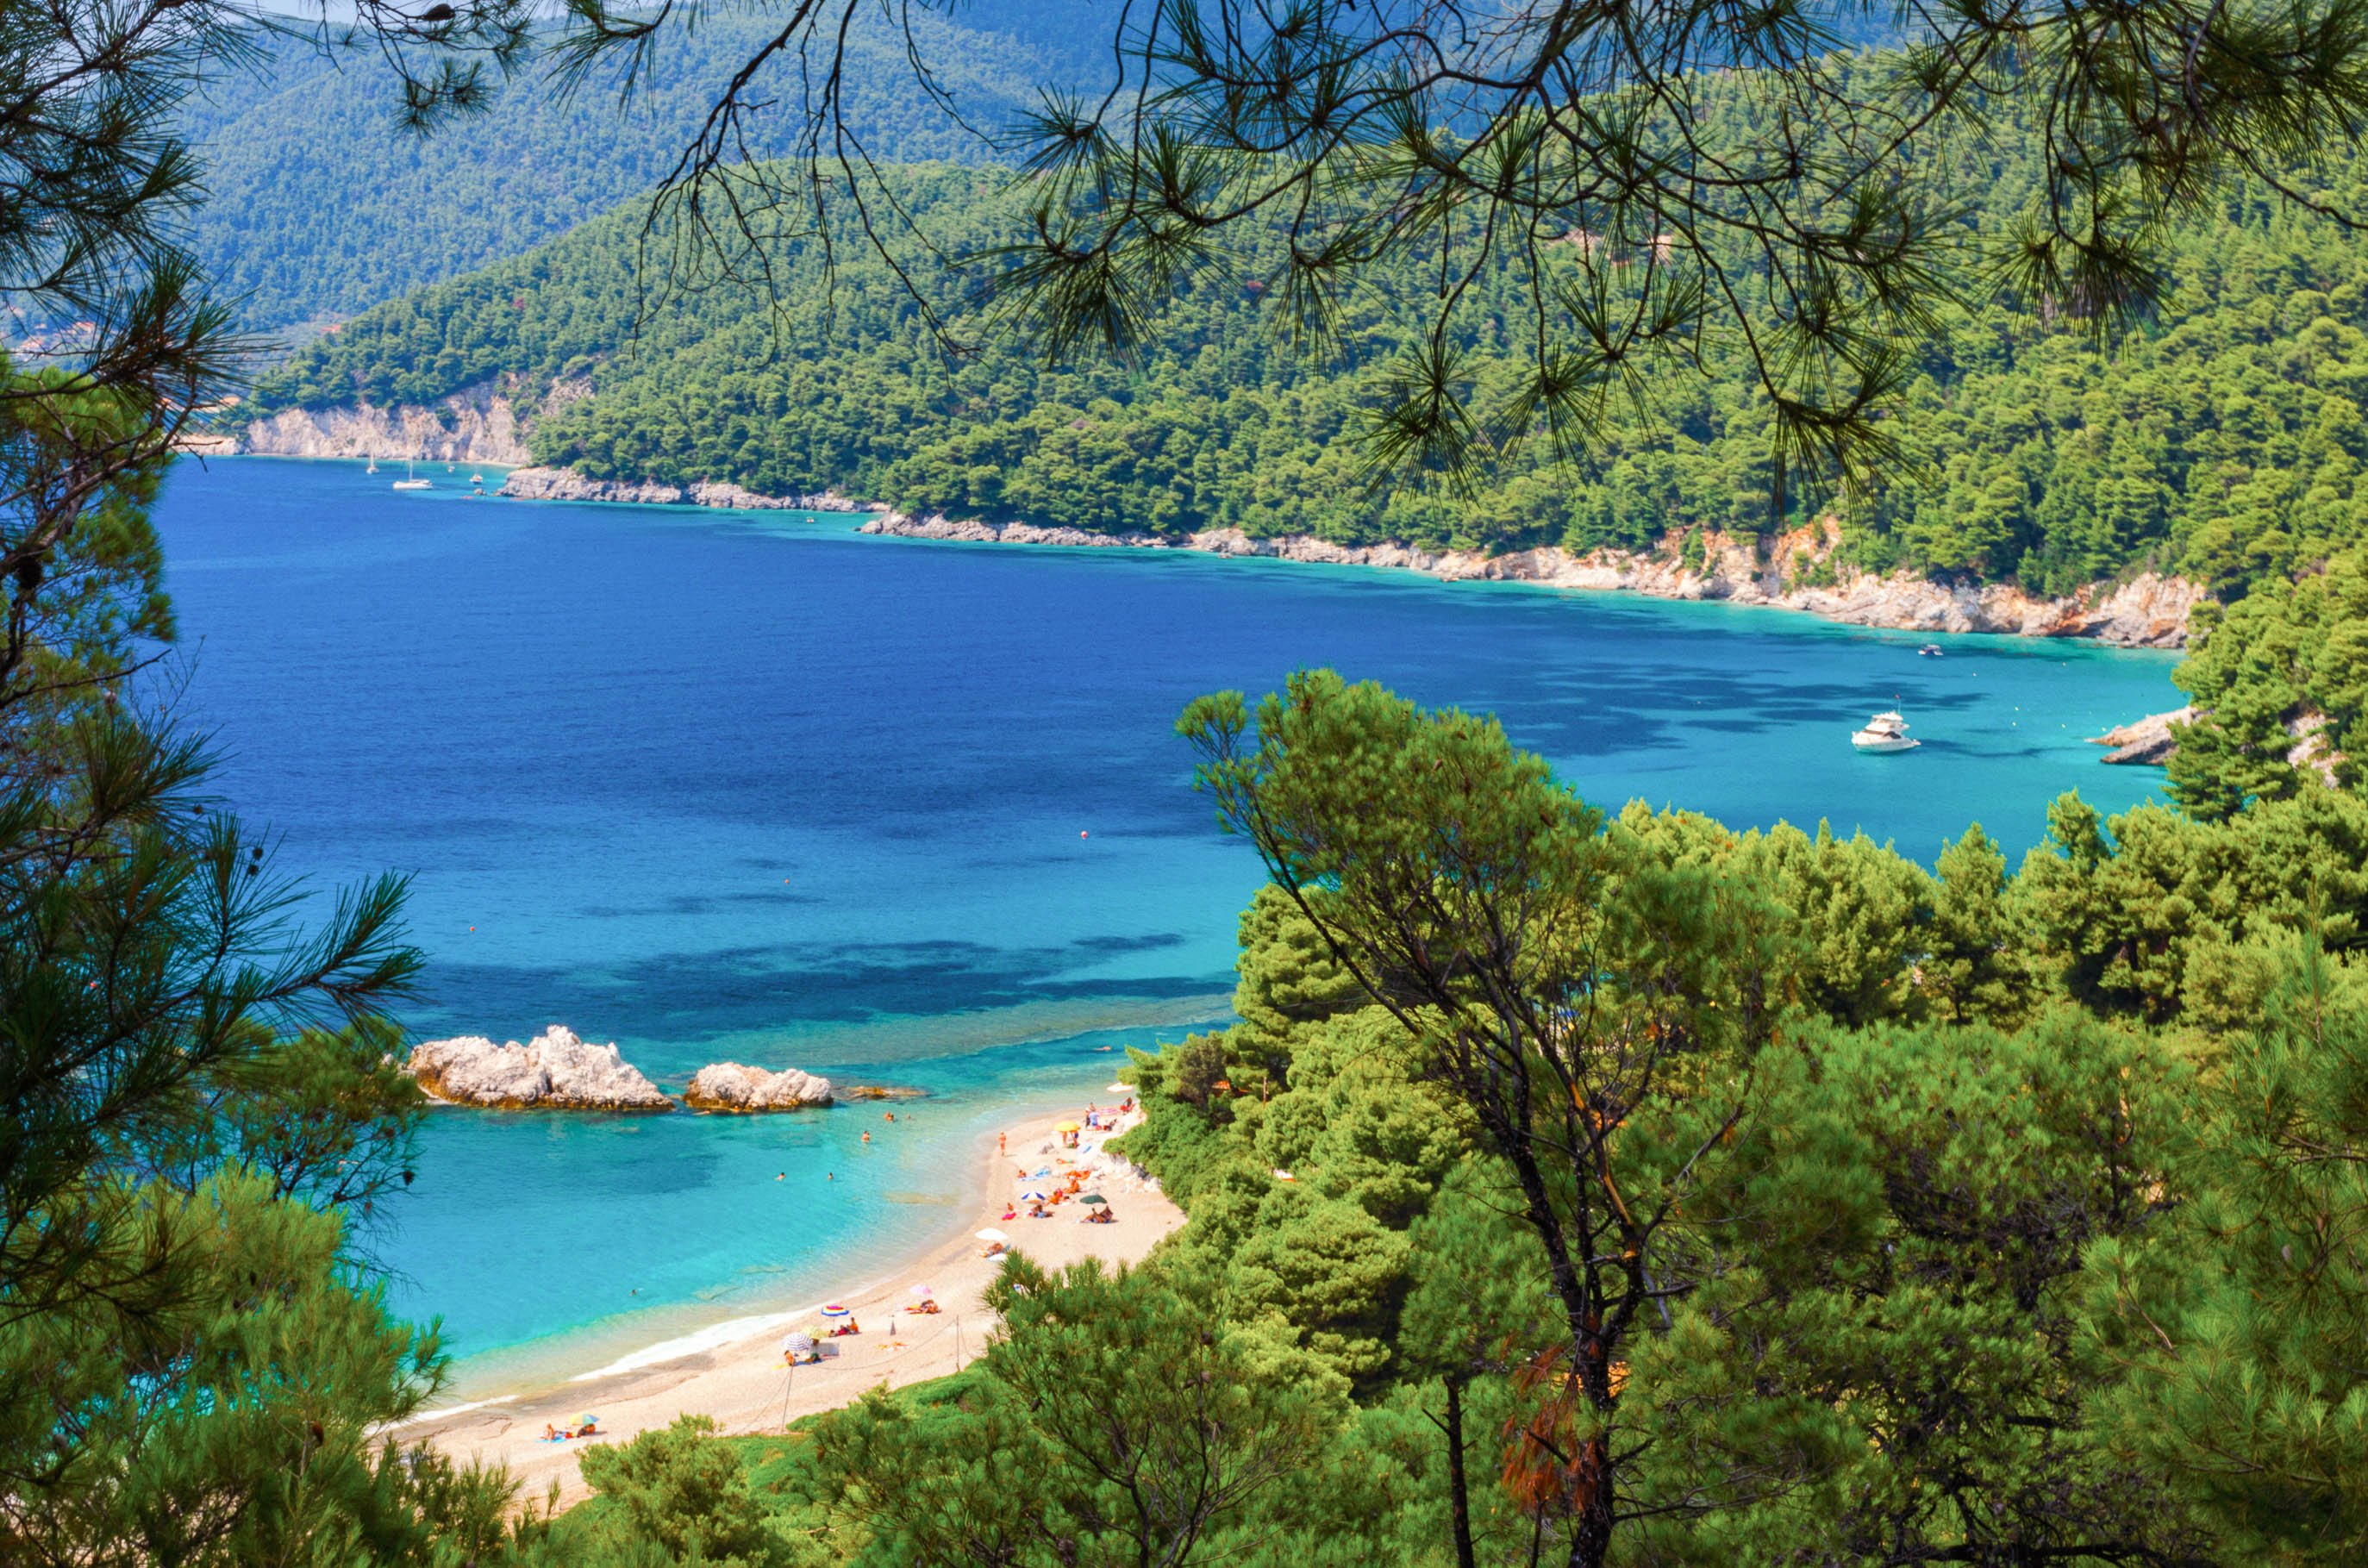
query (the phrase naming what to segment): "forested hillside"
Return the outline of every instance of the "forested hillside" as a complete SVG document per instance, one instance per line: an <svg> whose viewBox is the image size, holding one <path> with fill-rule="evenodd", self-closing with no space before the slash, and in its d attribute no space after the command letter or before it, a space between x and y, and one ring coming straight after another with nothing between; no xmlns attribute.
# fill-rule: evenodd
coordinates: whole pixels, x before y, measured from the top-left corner
<svg viewBox="0 0 2368 1568"><path fill-rule="evenodd" d="M1411 266L1349 301L1340 357L1315 362L1275 333L1257 267L1180 288L1158 345L1138 364L1043 365L1030 346L960 313L953 329L978 351L950 359L885 266L860 246L840 245L834 280L812 244L783 247L781 314L727 289L675 301L636 328L638 206L524 257L385 306L295 358L260 388L260 408L427 401L500 377L536 398L559 380L591 392L547 414L531 435L537 458L600 476L733 480L774 494L839 485L914 509L1099 529L1183 532L1209 527L1465 546L1645 547L1680 525L1762 532L1784 521L1771 512L1768 416L1736 353L1714 344L1703 380L1658 384L1655 422L1613 429L1577 472L1531 460L1508 466L1469 499L1370 492L1351 433L1413 314L1395 306L1434 282ZM2150 564L2184 573L2226 597L2368 534L2359 479L2368 443L2359 401L2368 367L2368 243L2253 188L2232 192L2172 239L2169 305L2108 348L2043 301L2006 300L1948 313L1896 421L1907 456L1881 484L1841 499L1847 560L1867 568L1962 574L2054 593ZM1008 232L1008 198L979 174L940 167L909 171L918 221L951 252L984 248ZM2000 233L2035 187L2034 142L2002 131L1989 151L1963 153L1954 180L1984 199L1977 225ZM1518 276L1485 277L1471 344L1481 380L1520 326ZM2352 165L2334 196L2355 210L2368 203L2368 165ZM923 290L953 300L972 279L924 269Z"/></svg>
<svg viewBox="0 0 2368 1568"><path fill-rule="evenodd" d="M2018 871L1976 826L1925 869L1863 837L1745 830L1637 803L1608 818L1569 796L1485 717L1413 707L1318 670L1250 711L1237 693L1202 699L1184 717L1221 815L1278 869L1242 915L1235 1024L1132 1059L1147 1121L1122 1144L1188 1212L1185 1227L1123 1278L1010 1261L989 1297L1005 1326L976 1366L729 1447L694 1416L583 1461L598 1498L529 1538L518 1560L629 1568L689 1540L754 1565L1136 1562L1850 1564L2351 1564L2368 1540L2368 1411L2359 1392L2368 994L2360 969L2368 802L2321 789L2206 824L2150 805L2108 822L2067 794ZM1558 1548L1592 1524L1617 1545L1597 1560Z"/></svg>
<svg viewBox="0 0 2368 1568"><path fill-rule="evenodd" d="M374 53L330 56L295 40L281 41L256 69L220 74L183 117L202 145L211 196L192 223L192 245L222 293L239 301L242 324L256 332L349 316L405 292L519 254L647 189L669 169L717 90L774 28L758 17L726 14L669 39L646 85L627 107L598 80L570 98L560 96L540 65L504 88L492 109L424 138L399 129L400 84ZM947 89L981 131L1003 127L1043 88L1084 82L1093 67L1089 0L1002 0L965 9L958 25L934 11L916 11L911 23ZM875 156L977 160L989 151L912 87L901 35L882 14L867 13L848 49L847 120ZM793 64L777 67L772 108L756 120L757 151L787 150L799 129Z"/></svg>

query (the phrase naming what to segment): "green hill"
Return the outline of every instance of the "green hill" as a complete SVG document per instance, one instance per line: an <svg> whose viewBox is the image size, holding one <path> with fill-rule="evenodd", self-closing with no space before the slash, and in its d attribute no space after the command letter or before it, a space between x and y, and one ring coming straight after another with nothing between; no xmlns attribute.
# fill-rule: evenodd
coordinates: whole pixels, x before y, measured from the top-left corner
<svg viewBox="0 0 2368 1568"><path fill-rule="evenodd" d="M399 86L374 55L332 59L293 42L274 49L265 68L224 75L188 108L184 123L204 150L211 199L191 223L192 244L222 294L241 301L243 324L258 331L350 316L381 302L529 249L647 189L669 169L717 88L772 29L760 17L723 15L669 39L646 91L625 110L612 93L590 89L563 102L539 69L507 88L490 111L423 139L398 128ZM1098 61L1087 47L1087 0L1010 0L964 10L962 25L917 10L912 25L964 113L990 131L1034 101L1040 85L1084 80ZM881 15L869 12L850 41L847 119L875 154L891 159L978 159L984 148L911 89L900 38ZM792 75L772 86L783 105L757 119L757 151L784 151L797 131Z"/></svg>
<svg viewBox="0 0 2368 1568"><path fill-rule="evenodd" d="M1053 367L967 315L955 330L980 335L978 353L949 360L884 265L859 246L842 246L833 288L814 244L781 248L782 316L731 289L676 300L636 328L638 208L598 221L527 256L385 305L296 356L259 389L261 408L424 402L500 379L534 399L561 380L591 392L541 416L530 435L536 457L597 476L733 480L773 494L838 485L916 509L1099 529L1180 532L1210 527L1468 547L1648 547L1675 526L1761 533L1789 520L1771 512L1766 410L1736 359L1713 356L1706 379L1662 386L1657 423L1602 443L1582 472L1517 464L1465 500L1367 493L1350 430L1375 393L1376 371L1420 313L1394 304L1429 287L1418 263L1380 278L1350 303L1341 358L1315 364L1270 332L1255 255L1243 277L1204 278L1178 290L1160 343L1137 364ZM2255 190L2236 189L2172 239L2167 308L2108 351L2081 326L2009 300L1949 317L1945 338L1926 349L1899 424L1910 460L1884 483L1839 502L1849 562L2002 580L2053 594L2150 565L2184 573L2226 596L2366 537L2368 243ZM1008 231L996 182L955 167L906 170L915 211L951 250L983 245ZM2006 133L1955 176L1987 196L1981 223L2002 226L2034 187L2033 143ZM1510 351L1520 278L1485 278L1471 335L1481 373ZM2331 194L2353 210L2368 206L2357 162ZM935 272L923 287L956 298L966 279Z"/></svg>

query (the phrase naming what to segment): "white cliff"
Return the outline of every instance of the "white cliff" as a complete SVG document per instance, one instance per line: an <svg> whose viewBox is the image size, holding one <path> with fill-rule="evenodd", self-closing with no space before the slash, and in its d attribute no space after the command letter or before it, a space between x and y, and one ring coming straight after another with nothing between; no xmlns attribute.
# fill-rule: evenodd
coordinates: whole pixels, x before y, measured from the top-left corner
<svg viewBox="0 0 2368 1568"><path fill-rule="evenodd" d="M684 1094L684 1103L693 1110L743 1112L787 1110L830 1106L833 1097L829 1080L791 1068L774 1073L734 1062L703 1066L693 1077Z"/></svg>
<svg viewBox="0 0 2368 1568"><path fill-rule="evenodd" d="M244 430L245 450L254 455L318 458L374 458L382 462L408 460L508 465L532 461L524 441L528 417L511 392L487 382L448 396L431 407L406 405L386 408L366 404L320 411L289 410L249 423Z"/></svg>
<svg viewBox="0 0 2368 1568"><path fill-rule="evenodd" d="M591 1045L563 1026L554 1025L528 1043L495 1043L485 1037L464 1037L424 1042L415 1048L404 1067L431 1098L453 1104L495 1108L567 1108L613 1110L663 1110L674 1105L643 1074L623 1061L616 1044Z"/></svg>

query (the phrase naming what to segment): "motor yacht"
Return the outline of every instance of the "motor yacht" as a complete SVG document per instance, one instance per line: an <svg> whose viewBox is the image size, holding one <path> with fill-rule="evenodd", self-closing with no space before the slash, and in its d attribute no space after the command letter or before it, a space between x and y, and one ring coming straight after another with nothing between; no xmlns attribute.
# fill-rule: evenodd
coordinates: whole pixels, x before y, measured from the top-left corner
<svg viewBox="0 0 2368 1568"><path fill-rule="evenodd" d="M1862 728L1852 734L1851 743L1860 751L1884 753L1904 751L1917 747L1921 743L1907 734L1907 725L1902 715L1894 710L1874 714Z"/></svg>

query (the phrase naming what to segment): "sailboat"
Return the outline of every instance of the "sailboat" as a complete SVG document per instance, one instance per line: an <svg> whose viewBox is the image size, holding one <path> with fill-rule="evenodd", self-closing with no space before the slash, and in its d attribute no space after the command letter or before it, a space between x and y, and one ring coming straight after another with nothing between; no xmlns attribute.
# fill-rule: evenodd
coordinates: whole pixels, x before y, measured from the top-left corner
<svg viewBox="0 0 2368 1568"><path fill-rule="evenodd" d="M375 460L374 451L370 456L366 471L366 475L373 475L379 472Z"/></svg>
<svg viewBox="0 0 2368 1568"><path fill-rule="evenodd" d="M393 483L392 488L397 491L407 491L427 490L432 488L432 481L416 478L413 472L414 466L410 460L406 460L406 478Z"/></svg>

